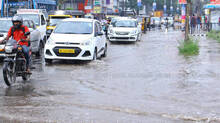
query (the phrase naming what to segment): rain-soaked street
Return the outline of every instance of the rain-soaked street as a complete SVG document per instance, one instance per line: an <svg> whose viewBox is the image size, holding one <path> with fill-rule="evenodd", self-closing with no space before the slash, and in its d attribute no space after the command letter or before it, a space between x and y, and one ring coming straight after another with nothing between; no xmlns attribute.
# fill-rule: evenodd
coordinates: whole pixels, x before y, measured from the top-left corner
<svg viewBox="0 0 220 123"><path fill-rule="evenodd" d="M204 37L200 37L200 52L198 56L184 57L178 53L178 48L179 42L183 37L183 33L179 31L170 31L167 33L160 31L153 31L143 35L141 42L133 43L119 43L113 44L109 43L108 48L108 57L92 62L81 62L55 61L52 65L48 65L38 59L33 60L36 68L33 72L30 82L23 82L20 78L18 83L9 88L5 85L2 74L2 62L0 66L0 122L46 122L69 123L192 123L196 122L207 123L215 123L220 122L220 95L219 97L220 87L219 78L220 72L219 68L220 64L220 44L213 40L209 40Z"/></svg>

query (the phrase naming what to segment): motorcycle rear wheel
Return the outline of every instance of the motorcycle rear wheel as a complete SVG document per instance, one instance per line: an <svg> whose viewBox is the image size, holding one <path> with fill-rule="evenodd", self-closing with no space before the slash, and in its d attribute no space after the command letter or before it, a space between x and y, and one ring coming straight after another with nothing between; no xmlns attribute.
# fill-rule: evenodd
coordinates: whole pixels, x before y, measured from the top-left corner
<svg viewBox="0 0 220 123"><path fill-rule="evenodd" d="M3 66L3 77L5 82L7 86L11 86L12 84L16 82L16 72L14 70L14 64L9 62L5 62Z"/></svg>

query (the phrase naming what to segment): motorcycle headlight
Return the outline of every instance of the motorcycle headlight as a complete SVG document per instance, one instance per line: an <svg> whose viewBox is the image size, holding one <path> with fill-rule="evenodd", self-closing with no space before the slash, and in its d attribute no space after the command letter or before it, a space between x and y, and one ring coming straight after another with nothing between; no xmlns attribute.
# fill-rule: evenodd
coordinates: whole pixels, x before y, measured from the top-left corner
<svg viewBox="0 0 220 123"><path fill-rule="evenodd" d="M5 46L5 53L12 53L13 47L14 46L9 45L11 46L7 45L9 46Z"/></svg>
<svg viewBox="0 0 220 123"><path fill-rule="evenodd" d="M130 34L134 35L138 33L138 31L137 30L133 30Z"/></svg>
<svg viewBox="0 0 220 123"><path fill-rule="evenodd" d="M90 45L91 40L87 40L83 42L80 44L86 46Z"/></svg>

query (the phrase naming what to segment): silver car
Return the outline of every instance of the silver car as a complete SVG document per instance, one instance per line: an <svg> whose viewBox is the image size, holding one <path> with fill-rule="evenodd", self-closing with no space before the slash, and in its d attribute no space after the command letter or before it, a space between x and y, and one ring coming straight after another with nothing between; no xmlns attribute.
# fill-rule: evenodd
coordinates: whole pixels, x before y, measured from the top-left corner
<svg viewBox="0 0 220 123"><path fill-rule="evenodd" d="M43 51L43 47L44 47L43 41L41 41L40 36L40 32L36 27L32 20L24 20L23 24L28 27L31 33L30 36L31 46L32 52L36 54L38 56L42 55ZM9 30L12 25L12 23L11 18L0 18L0 40L1 40L6 37ZM0 57L4 57L5 55L4 50L5 44L0 44Z"/></svg>

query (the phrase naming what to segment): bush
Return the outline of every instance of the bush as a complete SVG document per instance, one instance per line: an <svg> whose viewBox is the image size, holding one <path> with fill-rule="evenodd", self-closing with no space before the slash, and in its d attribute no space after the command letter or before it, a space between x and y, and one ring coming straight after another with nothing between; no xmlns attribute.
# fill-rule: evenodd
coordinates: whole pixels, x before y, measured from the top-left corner
<svg viewBox="0 0 220 123"><path fill-rule="evenodd" d="M200 52L199 51L198 41L193 41L193 40L191 37L190 39L186 41L183 41L179 44L181 45L177 48L179 48L179 52L184 55L196 55Z"/></svg>
<svg viewBox="0 0 220 123"><path fill-rule="evenodd" d="M66 8L66 10L73 10L73 8Z"/></svg>
<svg viewBox="0 0 220 123"><path fill-rule="evenodd" d="M220 42L220 31L211 31L207 33L208 38L216 40L219 42Z"/></svg>

